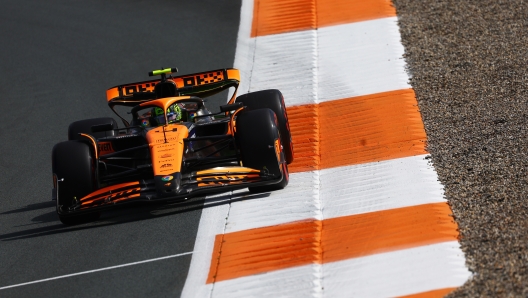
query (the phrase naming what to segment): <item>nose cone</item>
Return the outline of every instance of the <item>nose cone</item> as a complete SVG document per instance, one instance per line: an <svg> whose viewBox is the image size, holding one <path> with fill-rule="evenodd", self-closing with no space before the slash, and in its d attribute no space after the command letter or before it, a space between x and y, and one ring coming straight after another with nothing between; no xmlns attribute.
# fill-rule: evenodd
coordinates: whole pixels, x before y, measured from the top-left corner
<svg viewBox="0 0 528 298"><path fill-rule="evenodd" d="M185 125L171 124L172 125L160 126L147 132L147 140L149 143L152 165L155 176L164 176L180 172L184 148L184 139L187 138L189 132Z"/></svg>
<svg viewBox="0 0 528 298"><path fill-rule="evenodd" d="M181 178L181 173L177 172L178 173L173 173L169 175L156 175L154 178L158 197L162 198L163 197L170 197L175 195L179 193L180 188Z"/></svg>

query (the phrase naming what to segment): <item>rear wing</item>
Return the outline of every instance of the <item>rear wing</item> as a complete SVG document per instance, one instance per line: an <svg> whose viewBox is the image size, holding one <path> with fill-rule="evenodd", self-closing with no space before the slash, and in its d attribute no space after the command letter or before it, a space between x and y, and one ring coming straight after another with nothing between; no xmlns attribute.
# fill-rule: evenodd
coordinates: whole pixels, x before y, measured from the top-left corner
<svg viewBox="0 0 528 298"><path fill-rule="evenodd" d="M225 90L231 87L235 87L235 91L229 102L233 102L240 82L240 73L238 69L231 68L216 70L167 78L167 81L173 81L176 85L177 90L181 96L189 96L208 97ZM160 79L152 80L120 85L108 89L106 93L108 103L111 108L116 105L134 106L144 102L156 99L154 91L154 86L162 80Z"/></svg>

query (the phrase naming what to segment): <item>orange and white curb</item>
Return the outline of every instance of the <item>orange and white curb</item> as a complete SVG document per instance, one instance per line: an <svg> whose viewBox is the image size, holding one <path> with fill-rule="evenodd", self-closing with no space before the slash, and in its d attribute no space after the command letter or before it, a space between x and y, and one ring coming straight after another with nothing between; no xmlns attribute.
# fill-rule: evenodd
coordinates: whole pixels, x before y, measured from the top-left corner
<svg viewBox="0 0 528 298"><path fill-rule="evenodd" d="M270 193L256 194L240 191L206 198L199 227L192 260L182 297L324 297L441 297L464 283L470 276L457 240L458 232L434 169L428 162L425 146L426 136L414 93L408 83L395 10L387 0L312 1L300 0L243 0L235 64L242 74L240 94L272 88L281 90L285 98L294 143L295 161L290 167L290 183L286 189Z"/></svg>

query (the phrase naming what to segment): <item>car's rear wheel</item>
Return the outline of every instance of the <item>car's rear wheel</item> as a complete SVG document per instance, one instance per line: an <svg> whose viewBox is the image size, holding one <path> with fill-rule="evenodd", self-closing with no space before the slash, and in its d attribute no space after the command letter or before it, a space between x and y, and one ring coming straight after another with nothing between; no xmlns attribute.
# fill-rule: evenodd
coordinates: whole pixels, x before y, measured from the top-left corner
<svg viewBox="0 0 528 298"><path fill-rule="evenodd" d="M57 179L55 185L57 193L57 212L60 220L65 224L70 225L99 218L99 213L93 213L77 215L72 215L66 214L70 208L77 204L81 198L92 192L95 188L94 162L88 145L82 142L76 141L67 141L56 144L52 151L52 170L54 175Z"/></svg>
<svg viewBox="0 0 528 298"><path fill-rule="evenodd" d="M248 110L252 110L264 108L268 108L274 111L277 117L281 137L281 141L285 155L287 164L293 163L294 157L293 144L283 95L279 90L273 89L265 90L254 92L239 96L236 100L236 102L242 102L246 106Z"/></svg>
<svg viewBox="0 0 528 298"><path fill-rule="evenodd" d="M250 192L261 192L277 190L286 187L289 181L288 167L284 157L284 152L280 144L281 140L276 115L272 110L266 108L262 109L243 111L238 114L236 122L236 133L235 135L240 152L243 166L266 171L273 176L278 176L282 175L283 179L277 184L253 187L249 187Z"/></svg>
<svg viewBox="0 0 528 298"><path fill-rule="evenodd" d="M79 135L79 133L82 133L91 135L97 139L109 136L113 136L116 134L115 131L109 130L111 131L96 132L92 132L92 126L101 125L106 125L111 124L114 129L118 129L118 124L113 118L107 117L101 118L96 118L77 121L70 124L68 131L68 140L85 140L87 139Z"/></svg>

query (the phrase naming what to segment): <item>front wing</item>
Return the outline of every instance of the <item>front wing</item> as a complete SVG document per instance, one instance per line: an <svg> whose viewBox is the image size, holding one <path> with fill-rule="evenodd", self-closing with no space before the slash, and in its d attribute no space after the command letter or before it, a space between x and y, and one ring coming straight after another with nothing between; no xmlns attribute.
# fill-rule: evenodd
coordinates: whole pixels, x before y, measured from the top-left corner
<svg viewBox="0 0 528 298"><path fill-rule="evenodd" d="M150 202L176 200L185 200L189 198L207 194L220 193L249 187L275 184L281 182L283 178L283 173L279 176L271 176L266 172L244 167L220 167L182 175L178 173L161 177L161 176L150 179L117 184L101 188L80 199L75 201L70 208L64 208L58 204L59 200L57 198L57 212L61 215L76 215L80 213L86 213L109 208L115 206L133 202ZM55 196L58 196L58 189L55 189ZM56 188L60 187L60 183L58 183ZM167 177L171 177L169 181Z"/></svg>

